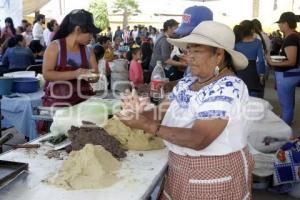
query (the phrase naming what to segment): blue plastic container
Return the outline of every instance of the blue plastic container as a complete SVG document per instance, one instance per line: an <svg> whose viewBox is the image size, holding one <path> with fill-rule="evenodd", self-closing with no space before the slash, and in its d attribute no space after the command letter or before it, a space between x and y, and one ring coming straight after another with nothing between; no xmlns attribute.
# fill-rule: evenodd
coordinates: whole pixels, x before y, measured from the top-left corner
<svg viewBox="0 0 300 200"><path fill-rule="evenodd" d="M16 93L30 93L37 92L39 89L39 83L38 79L34 78L15 78L13 81L12 91Z"/></svg>
<svg viewBox="0 0 300 200"><path fill-rule="evenodd" d="M0 77L0 95L8 95L12 93L13 78L4 77Z"/></svg>

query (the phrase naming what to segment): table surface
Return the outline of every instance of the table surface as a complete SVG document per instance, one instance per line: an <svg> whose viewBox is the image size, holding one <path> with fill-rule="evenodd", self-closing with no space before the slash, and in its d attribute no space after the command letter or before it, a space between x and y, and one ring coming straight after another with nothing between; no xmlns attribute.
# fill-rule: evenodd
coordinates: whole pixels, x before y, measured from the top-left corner
<svg viewBox="0 0 300 200"><path fill-rule="evenodd" d="M24 149L17 149L0 155L0 160L6 160L29 163L29 171L27 175L23 174L8 185L1 189L0 190L0 199L11 200L22 200L26 199L35 200L47 199L64 200L103 200L126 200L145 199L149 196L160 179L163 175L167 164L167 157L168 153L166 149L150 151L128 151L127 156L122 162L121 170L119 171L120 181L109 187L103 189L70 191L42 182L43 180L57 172L63 161L52 158L53 159L48 159L45 154L51 147L43 145L38 149L32 149L28 150ZM42 137L32 142L32 143L36 143L44 137Z"/></svg>

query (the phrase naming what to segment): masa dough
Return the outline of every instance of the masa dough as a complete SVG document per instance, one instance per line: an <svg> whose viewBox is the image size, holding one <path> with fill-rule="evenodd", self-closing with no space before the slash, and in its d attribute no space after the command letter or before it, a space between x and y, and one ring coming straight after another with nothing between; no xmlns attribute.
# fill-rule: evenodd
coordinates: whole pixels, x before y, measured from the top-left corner
<svg viewBox="0 0 300 200"><path fill-rule="evenodd" d="M122 145L123 148L130 150L152 150L165 148L162 140L161 139L143 131L144 130L133 129L123 124L118 118L114 117L110 119L109 119L107 124L103 127L108 133L118 139Z"/></svg>
<svg viewBox="0 0 300 200"><path fill-rule="evenodd" d="M116 171L121 168L121 163L117 160L107 151L103 147L99 145L86 144L82 150L78 151L72 151L69 156L67 160L65 160L61 168L58 173L54 178L54 180L49 182L55 185L62 187L66 189L74 190L87 189L93 189L107 187L112 185L119 180L116 175Z"/></svg>

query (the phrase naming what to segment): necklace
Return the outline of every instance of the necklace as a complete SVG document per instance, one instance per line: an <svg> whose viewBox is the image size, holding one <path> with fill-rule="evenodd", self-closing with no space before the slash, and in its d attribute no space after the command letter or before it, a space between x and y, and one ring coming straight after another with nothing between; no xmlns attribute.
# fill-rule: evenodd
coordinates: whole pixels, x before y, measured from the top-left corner
<svg viewBox="0 0 300 200"><path fill-rule="evenodd" d="M226 68L227 70L227 67L223 67L219 72L219 74L218 75L214 75L212 76L207 80L203 82L199 82L198 80L198 84L202 85L209 82L220 75Z"/></svg>

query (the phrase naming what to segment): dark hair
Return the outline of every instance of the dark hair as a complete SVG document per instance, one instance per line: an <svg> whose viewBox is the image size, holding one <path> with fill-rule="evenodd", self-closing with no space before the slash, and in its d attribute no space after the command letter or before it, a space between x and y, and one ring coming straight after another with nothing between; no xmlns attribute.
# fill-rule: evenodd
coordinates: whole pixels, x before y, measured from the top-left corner
<svg viewBox="0 0 300 200"><path fill-rule="evenodd" d="M243 37L242 28L242 26L240 25L235 25L233 29L233 31L235 35L235 43L237 43L241 41Z"/></svg>
<svg viewBox="0 0 300 200"><path fill-rule="evenodd" d="M24 30L25 32L27 28L32 25L31 23L27 23L25 26L25 30Z"/></svg>
<svg viewBox="0 0 300 200"><path fill-rule="evenodd" d="M28 20L24 19L22 19L21 23L28 24Z"/></svg>
<svg viewBox="0 0 300 200"><path fill-rule="evenodd" d="M55 34L52 40L52 41L55 40L67 37L69 34L73 32L76 26L79 26L81 30L83 33L87 33L88 31L87 27L82 26L78 25L75 24L70 22L70 17L72 14L72 12L65 16L60 25L58 30Z"/></svg>
<svg viewBox="0 0 300 200"><path fill-rule="evenodd" d="M17 42L15 37L12 37L8 39L7 42L7 48L10 48L16 46Z"/></svg>
<svg viewBox="0 0 300 200"><path fill-rule="evenodd" d="M50 20L47 24L47 28L52 32L55 31L53 29L54 25L58 22L54 19Z"/></svg>
<svg viewBox="0 0 300 200"><path fill-rule="evenodd" d="M263 48L266 53L266 51L267 49L265 41L261 33L262 31L262 26L259 20L257 19L253 19L252 21L255 33L258 34L262 42Z"/></svg>
<svg viewBox="0 0 300 200"><path fill-rule="evenodd" d="M16 44L16 40L15 37L12 37L7 39L3 42L2 47L2 54L3 56L8 48L12 48L12 47L16 46L17 42Z"/></svg>
<svg viewBox="0 0 300 200"><path fill-rule="evenodd" d="M175 20L174 19L170 19L166 21L165 21L163 25L163 31L165 32L169 29L167 28L171 28L177 26L178 26L179 23Z"/></svg>
<svg viewBox="0 0 300 200"><path fill-rule="evenodd" d="M136 38L136 43L139 45L141 45L142 41L141 42L141 38L142 37L138 36Z"/></svg>
<svg viewBox="0 0 300 200"><path fill-rule="evenodd" d="M233 61L231 56L225 49L224 51L224 56L225 54L224 61L224 67L226 67L234 72L234 74L237 74L236 69L234 67ZM216 47L211 47L213 54L215 54L216 53L218 48Z"/></svg>
<svg viewBox="0 0 300 200"><path fill-rule="evenodd" d="M262 32L262 26L261 22L257 19L253 19L252 22L255 30L258 31Z"/></svg>
<svg viewBox="0 0 300 200"><path fill-rule="evenodd" d="M97 38L97 42L101 45L105 44L107 41L110 41L110 38L106 36L99 36L101 37Z"/></svg>
<svg viewBox="0 0 300 200"><path fill-rule="evenodd" d="M24 40L24 39L23 35L22 35L19 34L15 36L16 43L18 43Z"/></svg>
<svg viewBox="0 0 300 200"><path fill-rule="evenodd" d="M70 23L69 15L70 15L71 14L67 14L62 21L58 30L55 34L52 39L52 41L55 40L67 37L70 33L72 33L74 29L77 26Z"/></svg>
<svg viewBox="0 0 300 200"><path fill-rule="evenodd" d="M152 47L150 43L148 42L143 42L141 46L141 49L143 57L147 57L147 56L151 57L152 53Z"/></svg>
<svg viewBox="0 0 300 200"><path fill-rule="evenodd" d="M32 40L29 45L29 47L32 51L34 53L41 53L39 52L43 51L43 46L41 45L39 40Z"/></svg>
<svg viewBox="0 0 300 200"><path fill-rule="evenodd" d="M237 74L237 72L235 68L234 67L233 61L231 56L226 50L225 52L225 56L224 63L226 67L234 72L234 74Z"/></svg>
<svg viewBox="0 0 300 200"><path fill-rule="evenodd" d="M35 23L43 19L45 19L45 15L41 14L38 14L36 17L36 18L34 22Z"/></svg>
<svg viewBox="0 0 300 200"><path fill-rule="evenodd" d="M135 54L140 51L141 51L141 50L140 46L139 46L135 44L133 44L126 56L127 56L127 60L130 61L133 59L133 54Z"/></svg>
<svg viewBox="0 0 300 200"><path fill-rule="evenodd" d="M98 60L102 59L104 55L105 51L104 47L98 44L97 44L92 48L94 49L94 53L97 61L98 63Z"/></svg>
<svg viewBox="0 0 300 200"><path fill-rule="evenodd" d="M241 31L242 31L242 35L243 37L253 35L254 31L254 26L252 22L253 21L247 20L243 20L240 24L242 28Z"/></svg>
<svg viewBox="0 0 300 200"><path fill-rule="evenodd" d="M13 21L11 17L7 17L6 19L5 17L5 23L9 23L10 24L10 28L14 36L16 33L16 29L15 29Z"/></svg>
<svg viewBox="0 0 300 200"><path fill-rule="evenodd" d="M18 30L22 33L25 31L23 26L18 26L17 29L20 29Z"/></svg>

